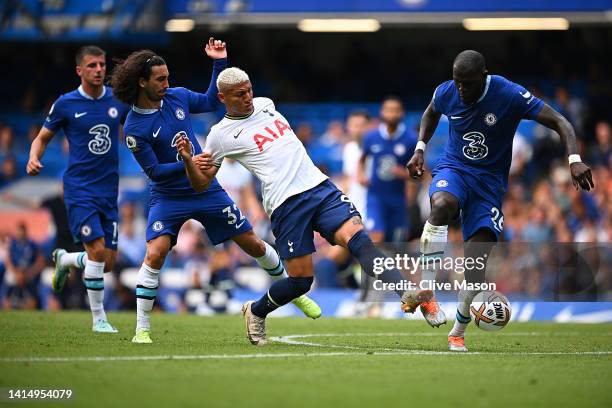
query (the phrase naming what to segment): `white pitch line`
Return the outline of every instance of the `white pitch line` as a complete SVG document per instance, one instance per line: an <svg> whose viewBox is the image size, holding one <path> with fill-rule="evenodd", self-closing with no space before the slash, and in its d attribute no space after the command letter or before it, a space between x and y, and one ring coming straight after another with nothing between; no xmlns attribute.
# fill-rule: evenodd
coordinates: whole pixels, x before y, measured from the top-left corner
<svg viewBox="0 0 612 408"><path fill-rule="evenodd" d="M291 345L330 348L339 348L365 351L372 350L363 347L343 345L317 343L315 342L295 340L294 339L320 337L368 337L412 336L417 333L317 333L295 334L274 337L270 337L270 341ZM407 354L430 355L513 355L524 356L547 355L607 355L612 354L612 351L564 352L477 352L461 353L446 351L412 350L408 350L384 348L380 348L375 352L370 351L370 354L397 354L402 355ZM517 332L513 333L508 333L507 337L513 335L530 336L539 336L543 334L542 332ZM423 335L438 335L435 333L419 333ZM609 333L604 334L609 336Z"/></svg>
<svg viewBox="0 0 612 408"><path fill-rule="evenodd" d="M382 337L401 336L438 336L437 333L387 333L317 333L293 334L269 338L271 341L284 344L315 347L348 349L355 351L337 352L270 353L244 354L214 354L192 355L114 356L49 357L8 357L0 358L0 363L47 363L80 362L155 361L212 360L255 359L305 357L372 356L404 356L413 355L446 356L452 355L459 356L488 355L513 356L564 355L571 356L612 355L612 351L560 352L479 352L459 353L447 351L417 350L407 350L382 348L375 351L363 347L344 345L325 344L295 340L301 338L326 337L355 337L378 336ZM549 335L541 332L516 332L505 334L505 336L536 336ZM556 333L557 336L572 333L579 334L578 332ZM611 334L605 332L606 336Z"/></svg>
<svg viewBox="0 0 612 408"><path fill-rule="evenodd" d="M242 354L230 355L226 354L210 355L169 355L147 356L119 356L75 357L26 357L4 358L0 359L0 363L57 363L86 362L151 361L161 361L208 360L254 359L301 357L315 357L358 356L403 356L414 355L437 356L452 356L494 355L513 356L560 355L588 356L593 355L612 355L612 351L576 352L517 352L513 353L495 352L480 352L458 353L447 351L414 350L394 351L368 351L362 350L362 352L331 352L309 353L290 353Z"/></svg>

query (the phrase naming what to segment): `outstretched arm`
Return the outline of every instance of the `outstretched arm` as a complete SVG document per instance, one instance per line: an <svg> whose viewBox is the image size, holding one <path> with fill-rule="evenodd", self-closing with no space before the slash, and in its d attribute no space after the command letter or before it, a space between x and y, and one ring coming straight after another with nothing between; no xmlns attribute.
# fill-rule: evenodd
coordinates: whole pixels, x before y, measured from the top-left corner
<svg viewBox="0 0 612 408"><path fill-rule="evenodd" d="M594 186L590 169L586 164L582 162L578 154L575 131L569 121L558 112L546 104L542 107L535 120L539 123L557 132L560 136L566 146L566 150L569 158L572 181L576 189L581 188L587 191L591 190Z"/></svg>
<svg viewBox="0 0 612 408"><path fill-rule="evenodd" d="M419 178L423 175L424 153L425 146L432 137L438 125L441 115L441 113L436 112L432 100L426 109L422 117L419 130L419 139L414 153L412 157L406 165L406 167L411 177L415 178Z"/></svg>
<svg viewBox="0 0 612 408"><path fill-rule="evenodd" d="M176 147L178 152L182 157L187 176L193 189L197 192L205 191L210 185L218 170L218 167L212 165L212 158L209 153L203 153L194 158L193 159L189 140L183 137L177 141Z"/></svg>
<svg viewBox="0 0 612 408"><path fill-rule="evenodd" d="M204 50L207 55L214 60L213 65L213 70L210 83L206 93L190 92L189 100L190 112L197 113L207 112L216 110L220 105L217 95L218 91L216 83L218 75L227 67L227 50L225 42L210 37L208 43L205 45Z"/></svg>
<svg viewBox="0 0 612 408"><path fill-rule="evenodd" d="M30 151L29 158L26 169L28 175L35 176L39 174L43 167L44 167L40 161L44 153L49 142L51 141L55 134L55 132L43 126L34 140L33 140Z"/></svg>

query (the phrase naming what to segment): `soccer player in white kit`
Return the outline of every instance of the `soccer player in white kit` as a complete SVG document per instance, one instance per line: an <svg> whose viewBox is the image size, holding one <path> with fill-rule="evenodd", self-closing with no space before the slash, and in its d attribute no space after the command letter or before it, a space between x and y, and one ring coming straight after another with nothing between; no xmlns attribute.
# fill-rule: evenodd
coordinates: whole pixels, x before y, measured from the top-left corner
<svg viewBox="0 0 612 408"><path fill-rule="evenodd" d="M365 272L373 276L374 258L385 257L373 244L364 230L360 215L349 199L315 166L283 115L277 111L272 100L265 98L253 98L252 87L248 75L238 68L228 68L221 72L217 80L220 101L225 105L227 113L223 119L210 130L203 153L192 159L189 142L183 138L177 142L177 150L182 157L189 180L196 191L204 191L212 180L225 157L235 159L248 169L261 181L264 209L270 217L277 247L289 276L273 283L268 292L257 301L249 301L243 306L248 338L253 345L266 345L265 320L268 313L309 291L313 280L312 254L315 250L312 232L317 231L333 245L340 245L346 248L357 258ZM397 282L402 278L398 270L392 269L386 271L379 276L384 282Z"/></svg>

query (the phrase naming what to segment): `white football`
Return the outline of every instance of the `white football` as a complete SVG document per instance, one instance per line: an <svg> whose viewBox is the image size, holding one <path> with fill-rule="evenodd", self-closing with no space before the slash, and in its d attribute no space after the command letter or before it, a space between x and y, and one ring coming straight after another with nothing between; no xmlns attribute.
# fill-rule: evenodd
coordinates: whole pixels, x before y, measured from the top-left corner
<svg viewBox="0 0 612 408"><path fill-rule="evenodd" d="M486 331L496 331L501 329L506 326L510 319L511 315L511 306L508 300L502 293L495 291L482 291L475 296L471 304L470 310L470 314L476 325L480 328Z"/></svg>

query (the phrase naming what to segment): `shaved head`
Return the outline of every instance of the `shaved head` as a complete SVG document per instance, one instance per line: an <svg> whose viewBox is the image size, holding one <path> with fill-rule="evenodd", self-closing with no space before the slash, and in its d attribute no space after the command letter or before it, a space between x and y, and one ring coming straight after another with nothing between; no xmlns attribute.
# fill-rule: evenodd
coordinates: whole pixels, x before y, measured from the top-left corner
<svg viewBox="0 0 612 408"><path fill-rule="evenodd" d="M480 53L476 51L472 50L465 50L458 54L454 61L453 65L453 69L467 74L478 73L482 73L486 71L485 61L484 56Z"/></svg>
<svg viewBox="0 0 612 408"><path fill-rule="evenodd" d="M458 54L453 63L453 80L459 92L461 100L466 104L470 105L476 102L484 90L487 74L484 56L479 52L472 50L465 50Z"/></svg>

